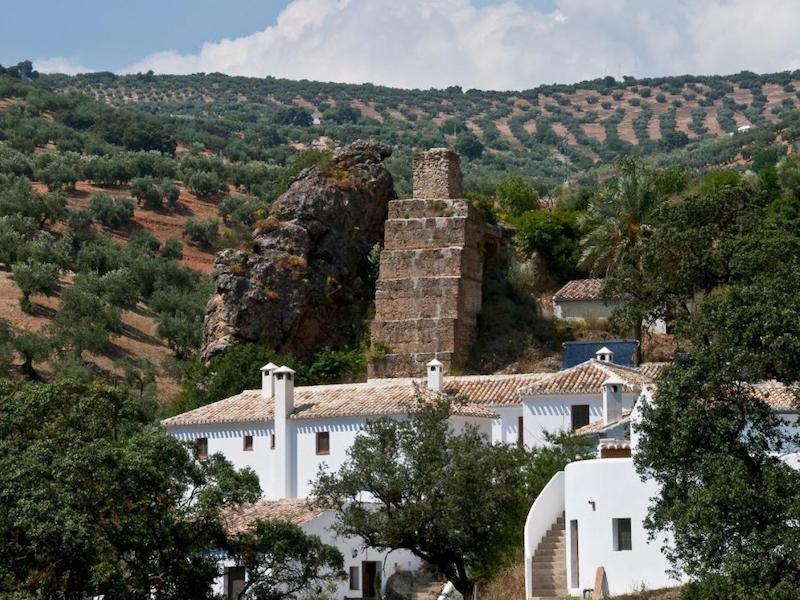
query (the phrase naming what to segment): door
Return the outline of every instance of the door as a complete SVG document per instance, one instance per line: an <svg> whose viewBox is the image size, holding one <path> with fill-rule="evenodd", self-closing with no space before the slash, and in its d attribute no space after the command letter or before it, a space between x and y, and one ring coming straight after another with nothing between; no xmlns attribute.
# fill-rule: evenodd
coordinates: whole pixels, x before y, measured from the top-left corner
<svg viewBox="0 0 800 600"><path fill-rule="evenodd" d="M379 563L374 561L364 561L362 564L362 598L378 598L378 593L377 587L378 579L378 567Z"/></svg>
<svg viewBox="0 0 800 600"><path fill-rule="evenodd" d="M245 585L245 567L228 567L224 569L224 576L225 598L228 600L239 600L240 595L244 589Z"/></svg>
<svg viewBox="0 0 800 600"><path fill-rule="evenodd" d="M570 551L571 579L570 584L572 588L579 588L580 586L578 553L579 549L578 532L578 520L570 520Z"/></svg>

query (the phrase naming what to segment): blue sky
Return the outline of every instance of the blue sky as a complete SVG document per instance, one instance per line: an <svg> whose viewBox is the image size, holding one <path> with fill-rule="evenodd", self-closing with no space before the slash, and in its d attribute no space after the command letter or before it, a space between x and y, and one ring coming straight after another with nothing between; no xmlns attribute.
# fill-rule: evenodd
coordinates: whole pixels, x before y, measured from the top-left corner
<svg viewBox="0 0 800 600"><path fill-rule="evenodd" d="M7 0L3 1L0 25L0 64L10 64L29 57L43 71L111 70L117 72L155 71L159 73L221 72L236 75L280 77L426 88L454 85L487 89L525 89L544 83L567 83L621 73L639 77L684 74L727 74L745 70L768 72L800 69L800 46L796 42L796 25L800 20L800 0Z"/></svg>
<svg viewBox="0 0 800 600"><path fill-rule="evenodd" d="M171 49L186 52L197 50L204 41L250 34L273 23L288 0L7 0L3 5L3 17L0 21L0 64L9 64L25 58L64 57L100 70L120 69L146 55L160 50Z"/></svg>

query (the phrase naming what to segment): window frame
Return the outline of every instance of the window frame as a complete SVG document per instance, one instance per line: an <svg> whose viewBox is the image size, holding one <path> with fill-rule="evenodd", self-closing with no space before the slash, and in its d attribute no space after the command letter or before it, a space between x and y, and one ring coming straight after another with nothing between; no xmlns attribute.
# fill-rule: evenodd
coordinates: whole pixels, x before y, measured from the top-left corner
<svg viewBox="0 0 800 600"><path fill-rule="evenodd" d="M196 451L198 460L208 460L208 437L195 437Z"/></svg>
<svg viewBox="0 0 800 600"><path fill-rule="evenodd" d="M612 537L613 551L618 552L632 551L632 518L612 518ZM627 539L623 537L625 534L625 528L620 528L620 524L627 524Z"/></svg>
<svg viewBox="0 0 800 600"><path fill-rule="evenodd" d="M253 451L254 447L254 439L253 435L243 435L243 451L248 452Z"/></svg>
<svg viewBox="0 0 800 600"><path fill-rule="evenodd" d="M588 404L572 404L570 408L571 430L574 431L586 425L588 425L591 421L591 406ZM578 406L579 407L586 410L586 423L576 426L575 417L575 410Z"/></svg>
<svg viewBox="0 0 800 600"><path fill-rule="evenodd" d="M520 415L517 419L517 446L522 447L524 446L524 415Z"/></svg>
<svg viewBox="0 0 800 600"><path fill-rule="evenodd" d="M327 431L320 431L316 432L315 439L315 443L316 455L330 455L330 432L326 430ZM325 447L323 450L321 442L323 440L325 440Z"/></svg>
<svg viewBox="0 0 800 600"><path fill-rule="evenodd" d="M273 450L276 448L276 434L271 432L270 437L270 449Z"/></svg>
<svg viewBox="0 0 800 600"><path fill-rule="evenodd" d="M361 586L360 583L361 579L360 566L349 566L349 591L360 591Z"/></svg>

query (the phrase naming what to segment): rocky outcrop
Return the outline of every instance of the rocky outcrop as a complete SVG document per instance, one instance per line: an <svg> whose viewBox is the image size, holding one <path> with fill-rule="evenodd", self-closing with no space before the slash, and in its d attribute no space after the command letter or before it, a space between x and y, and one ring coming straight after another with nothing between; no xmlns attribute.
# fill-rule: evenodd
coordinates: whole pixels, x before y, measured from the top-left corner
<svg viewBox="0 0 800 600"><path fill-rule="evenodd" d="M392 152L386 145L367 141L358 141L336 151L328 165L304 169L284 194L275 201L269 218L257 224L250 249L226 249L217 255L213 271L215 293L207 306L204 323L204 357L208 359L236 341L262 342L280 351L302 354L309 349L352 342L363 331L366 308L372 299L368 258L372 247L383 239L389 201L395 197L392 177L382 162Z"/></svg>

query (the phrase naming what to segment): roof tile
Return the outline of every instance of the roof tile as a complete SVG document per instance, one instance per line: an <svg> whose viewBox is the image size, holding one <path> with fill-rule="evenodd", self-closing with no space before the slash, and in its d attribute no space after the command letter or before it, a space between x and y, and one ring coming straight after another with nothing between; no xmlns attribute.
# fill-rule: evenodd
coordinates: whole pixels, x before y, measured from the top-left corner
<svg viewBox="0 0 800 600"><path fill-rule="evenodd" d="M570 300L595 300L600 298L603 286L603 279L580 279L569 281L553 295L553 301Z"/></svg>

